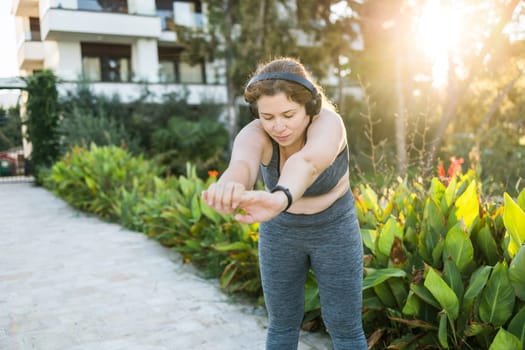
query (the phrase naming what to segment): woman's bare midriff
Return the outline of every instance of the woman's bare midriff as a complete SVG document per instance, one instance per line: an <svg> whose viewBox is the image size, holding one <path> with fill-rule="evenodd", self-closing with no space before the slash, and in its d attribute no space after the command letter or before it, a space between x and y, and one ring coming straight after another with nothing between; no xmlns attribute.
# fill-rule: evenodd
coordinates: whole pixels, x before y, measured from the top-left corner
<svg viewBox="0 0 525 350"><path fill-rule="evenodd" d="M336 186L326 193L318 196L308 197L302 197L294 202L288 210L289 213L300 214L314 214L322 211L326 209L332 205L336 200L340 198L348 191L350 187L349 177L349 172L347 171L344 176L340 179Z"/></svg>

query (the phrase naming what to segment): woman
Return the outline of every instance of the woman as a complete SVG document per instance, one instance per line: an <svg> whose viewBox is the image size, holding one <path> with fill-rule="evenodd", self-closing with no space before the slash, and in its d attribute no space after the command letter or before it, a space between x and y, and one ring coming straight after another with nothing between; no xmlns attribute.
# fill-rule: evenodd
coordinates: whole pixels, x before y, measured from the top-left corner
<svg viewBox="0 0 525 350"><path fill-rule="evenodd" d="M309 268L313 269L319 287L323 319L336 350L347 349L358 350L367 348L362 326L361 312L362 300L362 243L348 175L348 154L344 124L318 86L314 84L304 66L297 60L290 58L280 58L259 66L245 88L245 97L256 119L243 128L235 138L230 163L218 181L202 193L209 206L224 214L236 213L235 218L242 223L261 222L259 229L259 258L264 297L269 319L266 349L273 350L297 349L300 328L304 314L304 286ZM267 191L253 190L260 170Z"/></svg>

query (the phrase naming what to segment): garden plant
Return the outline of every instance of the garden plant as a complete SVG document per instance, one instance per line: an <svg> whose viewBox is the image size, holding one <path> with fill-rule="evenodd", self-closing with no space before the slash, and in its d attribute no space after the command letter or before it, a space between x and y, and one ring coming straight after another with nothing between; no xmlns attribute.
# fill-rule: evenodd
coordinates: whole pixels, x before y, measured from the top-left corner
<svg viewBox="0 0 525 350"><path fill-rule="evenodd" d="M365 251L364 301L363 310L366 331L371 348L410 349L522 349L525 342L525 201L525 189L515 199L504 193L501 199L484 197L480 182L472 170L463 173L454 168L446 174L442 171L425 186L422 180L400 180L393 186L385 186L379 191L364 183L356 185L354 191ZM92 145L88 148L74 147L52 168L45 180L45 186L75 206L140 232L181 253L186 262L191 262L202 269L205 276L218 278L224 291L250 297L257 305L262 303L257 250L258 226L241 224L212 210L201 200L200 192L219 175L212 169L205 180L198 177L194 166L188 163L185 175L162 178L163 169L152 162L132 155L121 147ZM305 297L305 326L310 328L320 320L320 308L315 278L311 273L307 281Z"/></svg>

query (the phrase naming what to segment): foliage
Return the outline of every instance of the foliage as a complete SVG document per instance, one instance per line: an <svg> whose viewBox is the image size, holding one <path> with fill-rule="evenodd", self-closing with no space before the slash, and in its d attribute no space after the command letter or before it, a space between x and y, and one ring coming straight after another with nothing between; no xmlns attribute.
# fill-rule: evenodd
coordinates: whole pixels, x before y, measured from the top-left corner
<svg viewBox="0 0 525 350"><path fill-rule="evenodd" d="M138 143L117 119L106 116L104 111L100 110L95 114L91 111L84 114L78 107L74 106L71 114L61 120L59 130L61 135L62 153L66 152L68 148L73 145L87 148L92 143L98 146L114 145L118 146L125 145L128 150L134 154L138 154L140 149Z"/></svg>
<svg viewBox="0 0 525 350"><path fill-rule="evenodd" d="M27 128L27 137L32 145L31 161L35 174L36 182L40 184L41 178L38 173L44 168L49 167L59 158L58 109L58 95L56 87L57 78L51 71L45 70L34 74L24 79L27 85L27 90L29 94L28 100L26 105L27 111L27 120L25 121Z"/></svg>
<svg viewBox="0 0 525 350"><path fill-rule="evenodd" d="M228 143L228 134L223 125L219 122L205 119L199 122L186 120L181 118L173 117L168 122L166 128L158 129L152 134L152 146L155 154L160 163L168 167L174 174L183 174L185 169L180 166L186 162L198 165L200 173L204 173L207 169L215 167L220 159L222 154L222 146Z"/></svg>
<svg viewBox="0 0 525 350"><path fill-rule="evenodd" d="M435 177L427 191L419 184L402 182L383 195L379 195L367 185L361 185L355 198L366 252L365 264L366 276L363 283L365 324L374 329L382 329L381 348L404 349L433 348L505 348L504 344L524 344L523 312L525 283L522 276L525 271L525 246L521 246L525 239L524 189L516 202L506 193L503 207L481 199L479 185L472 171L459 175L453 170L461 162L457 161L451 166L445 185Z"/></svg>
<svg viewBox="0 0 525 350"><path fill-rule="evenodd" d="M257 238L257 225L242 225L232 220L231 216L223 216L208 207L200 196L201 191L217 178L217 171L210 171L207 183L203 182L197 175L195 166L186 165L187 176L171 177L164 179L157 177L164 170L153 162L145 160L142 156L134 156L125 150L115 146L99 147L93 144L88 148L74 147L58 162L52 167L50 172L45 178L44 185L76 208L98 215L105 219L119 222L128 228L142 232L166 246L172 247L183 255L186 262L191 262L203 269L206 276L220 278L221 286L225 291L232 293L243 293L257 299L262 294L258 267Z"/></svg>
<svg viewBox="0 0 525 350"><path fill-rule="evenodd" d="M44 185L76 208L98 215L107 220L118 220L120 213L120 200L132 192L137 198L141 198L154 190L155 183L159 180L158 175L162 172L162 168L140 156L135 157L122 148L114 146L99 147L93 143L89 149L75 146L59 161L52 167L50 172L44 180Z"/></svg>
<svg viewBox="0 0 525 350"><path fill-rule="evenodd" d="M79 84L77 91L71 91L60 101L63 118L61 125L65 135L63 142L64 147L77 144L84 145L93 142L100 146L110 144L118 145L126 144L129 150L136 154L143 153L146 157L157 158L173 173L184 174L183 164L188 160L194 161L199 169L222 166L223 156L222 152L227 146L228 140L224 138L218 121L222 108L212 101L204 101L198 105L191 105L187 103L188 92L184 90L179 93L171 93L163 95L159 103L151 102L152 96L146 84L141 96L137 100L127 103L122 102L118 95L110 97L95 94L85 85ZM210 144L203 142L197 147L188 147L188 143L200 141L203 134L209 138ZM183 135L183 140L179 136L183 127L190 127L193 131ZM196 154L198 147L206 150L205 154L201 155ZM179 126L173 119L179 121Z"/></svg>
<svg viewBox="0 0 525 350"><path fill-rule="evenodd" d="M463 175L460 169L461 159L454 159L447 171L443 168L427 189L418 182L401 182L379 194L368 185L362 184L355 191L356 205L365 251L365 276L363 282L363 321L372 346L395 349L452 348L521 349L525 338L525 189L515 199L504 193L502 204L482 198L480 185L472 170ZM162 169L115 146L99 147L93 144L89 150L75 147L52 168L44 184L76 207L119 222L131 229L143 232L160 243L181 253L185 260L201 268L207 277L219 277L222 289L230 293L241 293L255 298L262 302L257 250L258 226L241 224L209 208L201 198L201 191L217 178L217 171L209 171L207 181L200 180L194 166L187 164L186 175L161 179L157 176ZM320 315L319 292L313 275L309 274L305 290L305 327L313 330Z"/></svg>
<svg viewBox="0 0 525 350"><path fill-rule="evenodd" d="M226 291L232 293L242 292L256 298L261 297L261 287L258 268L257 239L257 225L242 225L232 220L231 216L224 216L209 208L201 198L201 191L217 178L212 172L206 183L197 177L195 167L187 165L187 176L171 177L163 183L157 183L155 195L145 200L140 209L142 220L141 231L168 247L172 247L183 255L186 262L191 262L200 267L208 277L219 277L222 288Z"/></svg>

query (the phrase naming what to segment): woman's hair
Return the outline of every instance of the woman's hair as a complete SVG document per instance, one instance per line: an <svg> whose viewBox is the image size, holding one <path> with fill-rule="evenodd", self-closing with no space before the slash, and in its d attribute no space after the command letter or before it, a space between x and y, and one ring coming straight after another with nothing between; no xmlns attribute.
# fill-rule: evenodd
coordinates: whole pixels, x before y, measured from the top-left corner
<svg viewBox="0 0 525 350"><path fill-rule="evenodd" d="M291 100L302 105L306 105L313 99L312 92L306 87L300 84L279 78L275 79L259 80L246 86L244 93L245 100L251 105L251 109L256 111L257 108L256 104L258 99L262 96L273 96L282 92ZM332 107L326 98L320 86L313 82L309 73L304 66L298 60L288 57L279 57L268 62L259 64L257 68L250 78L252 79L263 74L274 73L290 73L301 77L309 81L315 88L320 95L323 106Z"/></svg>

